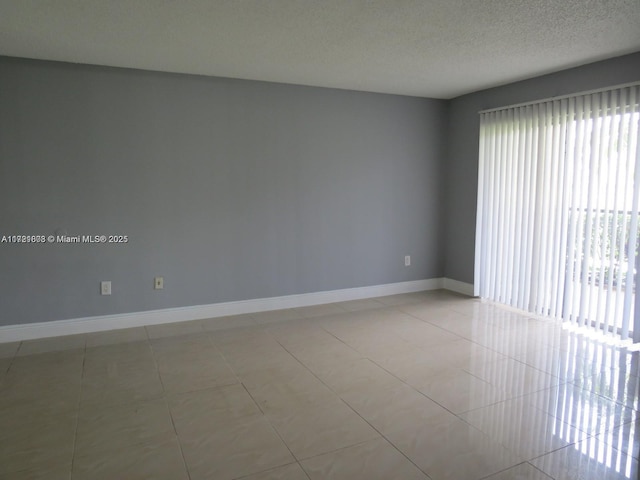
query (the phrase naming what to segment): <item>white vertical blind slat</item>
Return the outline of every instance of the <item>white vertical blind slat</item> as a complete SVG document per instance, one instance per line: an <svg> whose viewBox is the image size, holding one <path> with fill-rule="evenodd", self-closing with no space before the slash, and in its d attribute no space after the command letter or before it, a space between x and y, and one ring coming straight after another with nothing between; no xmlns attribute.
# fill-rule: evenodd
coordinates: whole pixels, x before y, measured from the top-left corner
<svg viewBox="0 0 640 480"><path fill-rule="evenodd" d="M586 105L586 98L580 97L577 101L577 124L576 155L574 159L580 168L580 175L577 180L577 186L579 194L573 207L576 215L577 233L575 240L576 244L576 256L571 260L575 266L575 273L573 281L574 294L571 300L571 320L575 323L580 323L580 307L581 299L584 294L583 288L582 273L584 269L584 265L581 259L585 254L585 244L584 239L586 231L586 210L581 207L582 203L586 197L587 180L589 173L588 163L586 161L585 143L586 127L588 120Z"/></svg>
<svg viewBox="0 0 640 480"><path fill-rule="evenodd" d="M493 258L496 258L498 236L499 216L498 207L499 209L499 200L500 170L499 166L500 158L499 153L491 161L494 179L491 196L491 201L492 207L489 219L491 223L490 234L490 243L493 253ZM491 262L490 278L489 279L490 295L495 298L495 289L497 273L497 262ZM500 136L499 121L494 126L494 148L500 153ZM496 117L499 118L502 114L496 111Z"/></svg>
<svg viewBox="0 0 640 480"><path fill-rule="evenodd" d="M525 170L528 180L526 184L525 195L525 209L524 213L525 235L525 255L523 261L523 267L522 271L523 283L521 302L518 307L522 309L531 310L531 304L530 294L531 290L531 273L533 257L533 237L532 232L535 209L535 191L533 187L535 183L535 169L533 159L533 109L531 106L527 108L526 131L526 140Z"/></svg>
<svg viewBox="0 0 640 480"><path fill-rule="evenodd" d="M598 194L601 202L598 206L600 217L597 226L597 238L599 239L598 252L596 252L599 262L599 271L596 272L598 285L601 289L605 282L605 272L606 248L607 238L604 234L609 217L608 203L608 194L610 159L607 155L608 149L608 139L610 128L610 116L605 113L609 111L610 105L608 91L601 94L602 99L600 121L601 129L598 136L600 138L598 159L599 173L599 183ZM595 296L595 311L594 315L597 329L607 333L603 328L605 321L603 317L603 307L609 292L605 289L601 294Z"/></svg>
<svg viewBox="0 0 640 480"><path fill-rule="evenodd" d="M513 261L513 296L511 304L522 308L522 282L520 273L524 258L523 239L525 224L523 220L524 212L526 211L524 191L525 179L525 171L526 165L522 162L517 162L517 183L516 190L517 198L515 218L515 231ZM526 144L522 137L523 123L522 108L518 108L516 117L517 133L517 152L514 153L519 158L523 158Z"/></svg>
<svg viewBox="0 0 640 480"><path fill-rule="evenodd" d="M560 242L557 249L557 255L554 260L555 261L554 278L552 285L552 291L554 295L552 317L560 317L562 314L562 309L565 299L565 290L560 287L565 284L567 239L568 233L568 219L570 210L569 199L569 194L570 190L567 184L568 178L571 178L572 174L571 168L572 162L566 161L567 130L568 106L569 100L565 99L560 102L560 119L561 133L559 143L557 156L559 165L559 170L557 186L562 191L559 200L559 204L556 228L560 238Z"/></svg>
<svg viewBox="0 0 640 480"><path fill-rule="evenodd" d="M619 267L616 273L616 289L615 293L616 297L614 318L622 318L624 313L624 292L622 288L625 277L622 266L624 263L625 241L628 223L625 201L629 194L629 174L628 169L630 152L628 151L619 151L619 155L622 171L622 179L623 183L621 203L619 207L622 211L620 222L620 232L619 239L617 244L618 258L617 257ZM630 103L625 102L623 107L620 112L620 133L618 145L624 145L628 140L628 131L629 125L628 116ZM621 92L621 97L625 98L630 93L625 88Z"/></svg>
<svg viewBox="0 0 640 480"><path fill-rule="evenodd" d="M540 271L537 278L538 288L538 313L544 315L548 315L548 294L549 290L548 279L548 273L550 266L551 245L549 241L550 229L550 218L553 214L551 202L553 197L552 178L552 172L553 166L552 162L537 162L540 166L542 174L542 182L540 186L540 195L542 202L542 208L539 215L540 221L541 234L539 239L540 245ZM540 151L544 158L551 158L553 144L552 115L553 103L541 105L542 119L540 142L541 146Z"/></svg>
<svg viewBox="0 0 640 480"><path fill-rule="evenodd" d="M618 187L620 182L620 163L616 153L616 139L618 138L619 122L617 117L612 115L609 124L609 143L607 149L607 157L610 162L610 175L607 182L607 210L610 215L610 220L606 227L609 240L608 246L609 250L608 273L606 280L606 285L607 293L603 310L603 322L602 329L605 334L609 333L612 322L610 321L614 310L613 308L615 300L614 287L613 279L616 265L616 259L615 248L620 215L618 207L619 203ZM611 112L617 112L619 107L617 91L612 91L610 100ZM610 333L615 334L612 330Z"/></svg>
<svg viewBox="0 0 640 480"><path fill-rule="evenodd" d="M504 302L508 304L512 304L512 285L514 256L515 218L517 205L515 197L514 183L517 178L517 162L505 162L506 166L506 195L504 207L506 211L505 220L505 233L506 247L504 251L505 256L504 275L505 281L502 286L502 297ZM507 144L507 148L508 158L515 158L515 153L516 143L515 138L517 129L515 123L515 111L510 110L508 119L509 125Z"/></svg>
<svg viewBox="0 0 640 480"><path fill-rule="evenodd" d="M542 240L542 227L541 216L544 208L541 206L533 211L532 243L533 253L532 260L530 309L534 312L539 314L543 313L539 310L539 286L541 255ZM541 120L539 110L544 107L540 105L534 105L533 128L533 134L532 171L536 178L541 180L533 182L534 193L537 198L543 199L544 177L543 163L535 160L539 152L544 152L544 145L541 145L541 139L539 133L540 129L545 127L540 125Z"/></svg>
<svg viewBox="0 0 640 480"><path fill-rule="evenodd" d="M581 289L580 306L578 313L578 324L586 326L589 322L588 313L591 301L591 297L589 294L589 288L593 274L592 261L594 226L594 218L593 205L595 194L595 187L597 176L597 171L595 163L594 148L595 139L593 135L594 131L593 124L597 117L596 111L599 107L592 96L587 96L585 107L590 106L588 115L589 121L587 128L590 134L585 137L585 143L584 148L588 153L584 159L584 165L588 164L588 175L586 181L587 196L584 241L584 249L582 263Z"/></svg>
<svg viewBox="0 0 640 480"><path fill-rule="evenodd" d="M638 230L638 215L640 187L640 153L637 148L638 134L638 115L637 110L633 112L632 118L629 123L630 140L628 144L629 162L633 164L633 176L634 180L632 205L630 218L629 237L627 244L627 249L628 265L625 285L624 304L622 330L621 335L623 340L628 338L631 313L632 299L632 293L634 289L634 269L636 265L636 242ZM637 87L632 88L630 97L632 101L636 100Z"/></svg>
<svg viewBox="0 0 640 480"><path fill-rule="evenodd" d="M577 205L580 192L580 186L578 179L580 178L581 170L578 162L567 162L573 165L573 173L571 177L571 188L566 189L571 191L569 206L569 210L567 223L568 233L567 271L564 284L565 300L562 311L562 317L564 321L569 321L571 318L574 290L574 277L576 273L576 265L574 260L576 257L576 242L578 226L578 217L575 206ZM567 154L569 158L576 159L576 136L577 134L576 121L571 121L568 126L568 137ZM570 119L576 118L576 99L569 99L569 110L568 115Z"/></svg>

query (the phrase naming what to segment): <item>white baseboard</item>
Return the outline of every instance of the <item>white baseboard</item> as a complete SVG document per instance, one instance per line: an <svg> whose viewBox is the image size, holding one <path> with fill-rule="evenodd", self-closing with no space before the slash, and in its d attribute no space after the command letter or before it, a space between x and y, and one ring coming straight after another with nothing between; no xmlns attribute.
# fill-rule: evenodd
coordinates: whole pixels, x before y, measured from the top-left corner
<svg viewBox="0 0 640 480"><path fill-rule="evenodd" d="M473 297L474 295L474 288L473 284L471 284L447 278L443 278L443 288L454 292Z"/></svg>
<svg viewBox="0 0 640 480"><path fill-rule="evenodd" d="M0 327L0 343L76 334L88 333L143 326L202 319L316 305L405 293L409 293L446 288L461 293L466 293L468 285L458 281L442 278L421 280L321 292L203 305L139 312L89 317ZM471 285L471 296L474 291Z"/></svg>

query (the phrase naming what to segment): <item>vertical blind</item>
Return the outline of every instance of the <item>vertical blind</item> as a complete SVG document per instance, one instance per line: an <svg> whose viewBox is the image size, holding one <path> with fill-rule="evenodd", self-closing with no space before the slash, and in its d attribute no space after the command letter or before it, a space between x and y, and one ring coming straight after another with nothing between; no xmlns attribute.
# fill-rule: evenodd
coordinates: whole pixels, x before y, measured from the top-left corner
<svg viewBox="0 0 640 480"><path fill-rule="evenodd" d="M640 204L640 158L638 144L640 85L480 113L479 181L477 211L475 267L475 295L539 314L558 318L627 339L633 329L635 282L635 274L638 267L638 212Z"/></svg>

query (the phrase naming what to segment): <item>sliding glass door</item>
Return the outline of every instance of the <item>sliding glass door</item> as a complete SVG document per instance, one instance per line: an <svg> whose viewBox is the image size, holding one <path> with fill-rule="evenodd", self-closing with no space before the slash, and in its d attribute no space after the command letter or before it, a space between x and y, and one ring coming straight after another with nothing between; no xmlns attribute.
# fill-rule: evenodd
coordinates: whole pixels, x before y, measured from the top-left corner
<svg viewBox="0 0 640 480"><path fill-rule="evenodd" d="M559 318L577 325L624 339L634 334L635 290L638 258L640 193L640 158L638 150L638 131L640 87L633 86L591 94L564 98L481 113L475 283L477 295L543 315ZM635 331L637 341L640 336L639 326Z"/></svg>

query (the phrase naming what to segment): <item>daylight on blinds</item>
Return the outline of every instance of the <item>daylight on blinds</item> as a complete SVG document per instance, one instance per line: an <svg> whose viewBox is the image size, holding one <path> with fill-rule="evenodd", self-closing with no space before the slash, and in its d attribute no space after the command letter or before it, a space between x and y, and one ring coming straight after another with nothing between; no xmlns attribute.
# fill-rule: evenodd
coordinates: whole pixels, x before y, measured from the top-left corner
<svg viewBox="0 0 640 480"><path fill-rule="evenodd" d="M640 327L635 320L639 233L638 216L640 204L640 159L638 147L640 85L480 113L479 177L475 269L475 295L543 315L553 317L613 339L640 341Z"/></svg>

